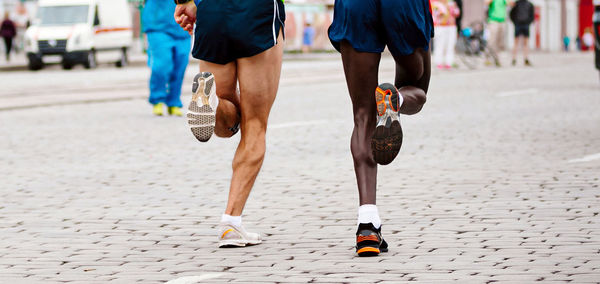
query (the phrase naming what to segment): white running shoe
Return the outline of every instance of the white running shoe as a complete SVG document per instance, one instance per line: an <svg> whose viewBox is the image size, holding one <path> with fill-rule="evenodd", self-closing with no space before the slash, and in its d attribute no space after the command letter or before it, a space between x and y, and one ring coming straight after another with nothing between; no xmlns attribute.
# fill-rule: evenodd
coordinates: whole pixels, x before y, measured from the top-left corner
<svg viewBox="0 0 600 284"><path fill-rule="evenodd" d="M196 75L193 82L192 90L193 94L192 99L188 108L188 112L187 116L189 125L194 136L201 142L207 142L214 132L216 117L216 112L218 104L218 98L215 91L216 88L214 76L208 72L203 72Z"/></svg>
<svg viewBox="0 0 600 284"><path fill-rule="evenodd" d="M230 223L221 222L219 225L219 247L243 247L249 245L256 245L262 242L260 234L256 233L247 232L243 226L236 226Z"/></svg>

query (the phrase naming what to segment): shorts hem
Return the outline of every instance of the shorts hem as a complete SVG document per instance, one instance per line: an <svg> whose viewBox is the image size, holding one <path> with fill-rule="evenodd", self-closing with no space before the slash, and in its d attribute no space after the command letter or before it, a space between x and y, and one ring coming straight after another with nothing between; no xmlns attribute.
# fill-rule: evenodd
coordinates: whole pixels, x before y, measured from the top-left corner
<svg viewBox="0 0 600 284"><path fill-rule="evenodd" d="M216 58L207 56L205 57L194 55L192 56L195 58L199 60L205 61L216 64L223 65L233 62L239 59L244 58L252 57L268 50L276 46L275 44L272 45L267 47L263 47L257 48L248 52L245 54L235 57L223 59Z"/></svg>
<svg viewBox="0 0 600 284"><path fill-rule="evenodd" d="M338 41L331 39L330 40L330 41L334 47L338 52L342 52L341 51L340 45L342 41L346 41L351 45L353 49L359 52L376 53L382 53L385 49L385 47L380 49L372 49L357 47L353 44L351 40L347 39L342 39Z"/></svg>
<svg viewBox="0 0 600 284"><path fill-rule="evenodd" d="M409 47L411 48L400 50L396 50L393 48L388 47L389 50L392 55L406 56L414 54L416 50L420 48L427 52L428 51L430 50L430 41L427 42L427 43L421 46Z"/></svg>

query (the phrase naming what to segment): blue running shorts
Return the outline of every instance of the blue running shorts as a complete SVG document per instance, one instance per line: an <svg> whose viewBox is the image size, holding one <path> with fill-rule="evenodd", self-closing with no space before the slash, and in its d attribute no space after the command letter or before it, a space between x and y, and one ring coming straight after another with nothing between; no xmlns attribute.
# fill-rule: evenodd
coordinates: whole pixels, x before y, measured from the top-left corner
<svg viewBox="0 0 600 284"><path fill-rule="evenodd" d="M417 47L428 51L430 39L434 36L434 29L429 0L335 0L334 13L334 19L328 31L329 38L335 48L340 52L340 42L345 40L357 51L362 52L381 53L387 45L392 55L411 55Z"/></svg>
<svg viewBox="0 0 600 284"><path fill-rule="evenodd" d="M225 64L240 58L254 56L276 45L279 31L283 31L285 16L284 3L280 0L202 0L198 4L194 44L192 52L194 58L218 64Z"/></svg>

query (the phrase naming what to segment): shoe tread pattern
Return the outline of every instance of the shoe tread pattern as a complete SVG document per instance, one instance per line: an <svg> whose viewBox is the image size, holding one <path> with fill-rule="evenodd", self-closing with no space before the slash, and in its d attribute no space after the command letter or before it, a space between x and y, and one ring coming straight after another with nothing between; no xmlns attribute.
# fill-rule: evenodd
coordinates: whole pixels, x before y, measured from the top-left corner
<svg viewBox="0 0 600 284"><path fill-rule="evenodd" d="M403 135L402 129L398 117L397 107L398 93L394 86L388 83L384 83L379 86L375 93L376 97L378 116L378 123L371 140L371 147L374 159L379 164L386 165L392 162L398 154L402 145Z"/></svg>
<svg viewBox="0 0 600 284"><path fill-rule="evenodd" d="M188 123L193 134L199 142L207 142L211 137L214 132L215 124L216 120L215 116L215 112L208 103L208 97L212 90L214 83L214 78L211 73L206 72L195 75L194 82L192 87L193 95L192 100L188 108L189 111L187 115ZM203 90L198 90L201 86Z"/></svg>

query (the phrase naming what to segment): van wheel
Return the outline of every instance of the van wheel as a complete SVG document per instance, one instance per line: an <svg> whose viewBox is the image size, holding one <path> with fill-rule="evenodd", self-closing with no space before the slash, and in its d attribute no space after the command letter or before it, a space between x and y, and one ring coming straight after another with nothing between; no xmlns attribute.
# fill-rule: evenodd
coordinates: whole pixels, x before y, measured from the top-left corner
<svg viewBox="0 0 600 284"><path fill-rule="evenodd" d="M83 65L87 69L92 69L97 67L97 63L96 58L95 51L92 50L87 53L87 57L86 60Z"/></svg>
<svg viewBox="0 0 600 284"><path fill-rule="evenodd" d="M67 60L63 60L62 64L61 64L63 69L68 70L72 69L73 68L73 64L69 61Z"/></svg>
<svg viewBox="0 0 600 284"><path fill-rule="evenodd" d="M41 58L37 56L28 54L28 69L34 71L36 71L42 69L44 66L44 64Z"/></svg>
<svg viewBox="0 0 600 284"><path fill-rule="evenodd" d="M119 60L119 61L116 62L116 67L120 67L119 68L127 66L128 64L127 50L126 48L122 48L121 52L121 56Z"/></svg>

